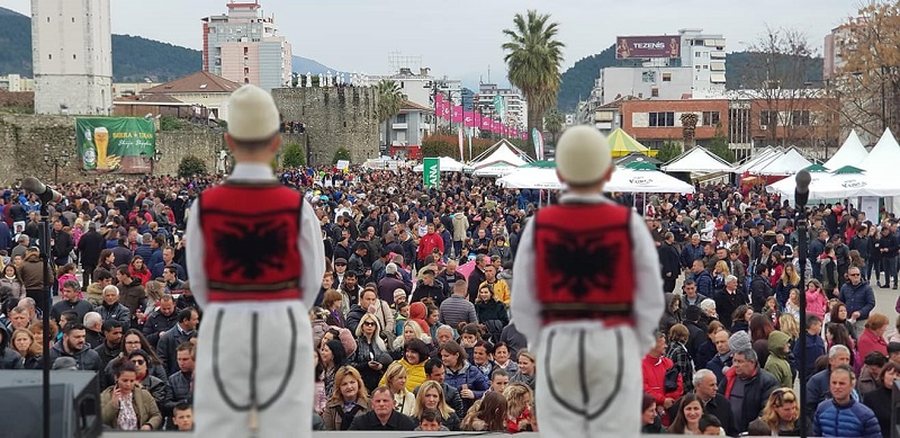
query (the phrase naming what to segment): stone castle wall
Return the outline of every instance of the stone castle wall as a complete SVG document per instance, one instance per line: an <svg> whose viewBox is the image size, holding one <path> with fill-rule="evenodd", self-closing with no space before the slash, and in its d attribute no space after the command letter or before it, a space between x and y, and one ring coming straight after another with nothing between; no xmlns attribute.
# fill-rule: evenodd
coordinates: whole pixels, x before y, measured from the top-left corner
<svg viewBox="0 0 900 438"><path fill-rule="evenodd" d="M283 144L298 143L305 151L308 143L310 151L309 155L311 164L331 163L336 151L342 147L350 152L352 162L359 163L379 155L379 125L376 119L377 92L373 88L343 87L339 88L295 88L275 89L272 93L285 121L302 121L306 127L306 134L283 134ZM34 176L47 181L54 180L54 165L44 162L44 145L48 145L51 156L61 156L67 153L69 157L68 164L59 168L59 181L80 181L98 178L120 178L124 174L102 175L83 171L75 146L75 116L0 114L0 185L8 185L26 176ZM153 175L175 175L182 159L191 154L205 161L209 170L215 172L219 151L226 149L222 130L189 124L178 130L157 133L157 149L160 153L160 161L153 163Z"/></svg>
<svg viewBox="0 0 900 438"><path fill-rule="evenodd" d="M319 87L303 88L273 88L272 93L284 121L296 121L304 123L309 142L309 156L312 164L323 164L330 163L338 149L342 147L350 152L352 162L361 163L370 158L376 158L379 154L379 125L376 117L377 101L377 91L371 87L337 87L323 88ZM291 135L285 142L296 142L305 148L306 140L303 135Z"/></svg>

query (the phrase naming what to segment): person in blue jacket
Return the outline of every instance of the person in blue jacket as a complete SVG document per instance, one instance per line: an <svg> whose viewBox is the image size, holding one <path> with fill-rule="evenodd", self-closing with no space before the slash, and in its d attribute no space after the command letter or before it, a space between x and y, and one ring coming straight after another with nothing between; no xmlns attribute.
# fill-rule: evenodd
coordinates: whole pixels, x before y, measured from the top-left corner
<svg viewBox="0 0 900 438"><path fill-rule="evenodd" d="M441 346L439 354L446 369L445 383L458 390L463 401L464 409L467 411L475 401L481 398L486 390L490 389L490 383L488 379L479 369L468 362L466 351L457 343L451 340Z"/></svg>
<svg viewBox="0 0 900 438"><path fill-rule="evenodd" d="M813 421L813 435L827 437L882 437L881 429L877 418L872 410L852 397L852 393L855 383L855 376L851 368L847 365L839 365L831 370L829 387L832 397L821 402L816 410Z"/></svg>

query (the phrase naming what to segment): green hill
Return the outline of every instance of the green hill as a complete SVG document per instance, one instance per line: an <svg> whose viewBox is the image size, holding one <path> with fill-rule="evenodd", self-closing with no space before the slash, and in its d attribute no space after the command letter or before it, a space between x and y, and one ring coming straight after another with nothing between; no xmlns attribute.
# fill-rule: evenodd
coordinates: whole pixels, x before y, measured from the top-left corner
<svg viewBox="0 0 900 438"><path fill-rule="evenodd" d="M112 55L114 80L118 82L139 82L149 77L153 82L165 82L201 70L201 52L136 36L124 35L112 35ZM31 24L29 17L7 9L0 7L0 75L17 74L32 77Z"/></svg>
<svg viewBox="0 0 900 438"><path fill-rule="evenodd" d="M562 80L558 96L558 106L562 112L569 113L574 111L579 100L584 100L588 98L601 68L622 65L615 57L614 46L610 46L600 53L581 59L562 74ZM753 88L758 87L761 78L759 71L754 69L763 64L761 58L767 56L761 53L743 52L734 52L726 55L726 89ZM786 87L803 87L807 81L817 86L822 82L823 58L806 58L802 64L802 71L806 72L804 81L798 78L790 83L782 84ZM787 70L792 61L785 55L780 61L778 66L778 70Z"/></svg>

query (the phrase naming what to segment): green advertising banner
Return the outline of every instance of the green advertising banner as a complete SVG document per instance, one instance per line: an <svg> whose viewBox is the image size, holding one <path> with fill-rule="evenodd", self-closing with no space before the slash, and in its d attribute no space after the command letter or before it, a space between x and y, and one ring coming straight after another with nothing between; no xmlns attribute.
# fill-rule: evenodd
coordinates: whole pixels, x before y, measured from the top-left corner
<svg viewBox="0 0 900 438"><path fill-rule="evenodd" d="M440 158L424 158L423 163L423 183L425 187L438 186L440 181Z"/></svg>
<svg viewBox="0 0 900 438"><path fill-rule="evenodd" d="M142 118L122 117L99 117L95 118L76 118L76 143L79 157L85 170L101 172L134 173L150 173L152 160L156 152L156 135L154 121Z"/></svg>

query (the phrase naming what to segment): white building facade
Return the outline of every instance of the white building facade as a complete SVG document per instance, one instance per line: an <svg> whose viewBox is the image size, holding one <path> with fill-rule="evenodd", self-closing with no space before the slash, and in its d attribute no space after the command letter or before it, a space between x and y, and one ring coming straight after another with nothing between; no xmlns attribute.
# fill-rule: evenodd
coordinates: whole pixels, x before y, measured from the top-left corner
<svg viewBox="0 0 900 438"><path fill-rule="evenodd" d="M482 115L487 115L496 119L499 115L503 122L509 125L518 127L521 129L526 129L528 120L528 105L526 100L519 90L508 88L499 88L497 84L487 83L483 83L479 85L479 90L475 97L474 105L476 109L480 110ZM502 114L498 114L499 109L495 105L497 95L502 101Z"/></svg>
<svg viewBox="0 0 900 438"><path fill-rule="evenodd" d="M8 75L0 76L0 90L11 92L29 92L34 91L34 80L29 78L24 78L17 74L10 74Z"/></svg>
<svg viewBox="0 0 900 438"><path fill-rule="evenodd" d="M288 86L292 79L292 47L285 37L278 34L278 29L273 16L266 17L258 1L237 3L231 2L227 4L228 10L226 14L203 18L203 51L202 66L204 70L238 83L256 85L267 90Z"/></svg>
<svg viewBox="0 0 900 438"><path fill-rule="evenodd" d="M32 43L35 99L35 114L109 115L112 109L112 60L110 0L32 0Z"/></svg>
<svg viewBox="0 0 900 438"><path fill-rule="evenodd" d="M726 40L722 34L704 34L702 29L680 29L678 37L680 44L679 57L632 59L623 64L632 64L601 69L590 99L600 100L589 106L598 107L626 97L666 100L716 97L724 94L726 89L725 62L725 50Z"/></svg>

